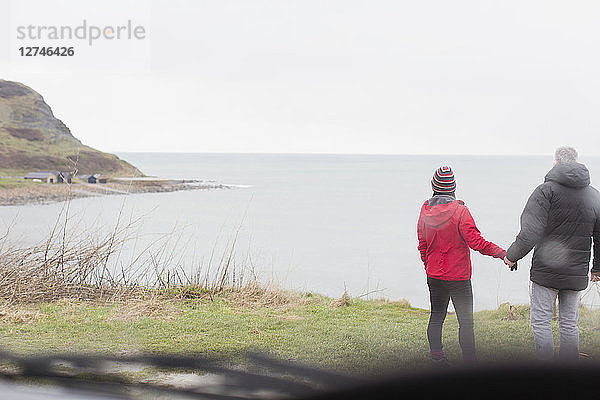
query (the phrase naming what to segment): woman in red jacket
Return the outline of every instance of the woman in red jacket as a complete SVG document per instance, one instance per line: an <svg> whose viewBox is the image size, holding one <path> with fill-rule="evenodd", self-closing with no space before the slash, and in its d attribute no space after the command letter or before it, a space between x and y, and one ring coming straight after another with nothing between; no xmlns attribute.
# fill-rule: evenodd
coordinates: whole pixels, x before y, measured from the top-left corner
<svg viewBox="0 0 600 400"><path fill-rule="evenodd" d="M491 242L486 241L481 235L468 209L461 200L456 200L455 195L456 185L452 169L446 165L436 170L432 179L433 197L422 204L417 229L420 255L425 267L430 295L431 311L427 332L432 362L436 365L447 365L442 343L442 326L446 316L450 298L455 308L459 324L459 341L463 355L463 359L467 362L476 361L473 325L473 299L471 283L471 271L470 248L495 258L504 259L506 251Z"/></svg>

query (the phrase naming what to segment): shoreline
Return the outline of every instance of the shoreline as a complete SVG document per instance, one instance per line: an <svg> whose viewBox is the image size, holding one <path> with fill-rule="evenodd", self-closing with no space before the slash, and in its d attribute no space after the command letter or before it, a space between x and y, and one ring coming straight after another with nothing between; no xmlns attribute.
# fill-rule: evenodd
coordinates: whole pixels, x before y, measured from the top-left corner
<svg viewBox="0 0 600 400"><path fill-rule="evenodd" d="M163 179L123 180L115 179L105 184L93 184L82 182L74 182L70 184L50 184L44 183L26 184L10 187L0 188L0 207L5 206L35 205L48 204L82 198L112 195L124 195L146 193L160 193L190 190L233 189L233 186L210 181Z"/></svg>

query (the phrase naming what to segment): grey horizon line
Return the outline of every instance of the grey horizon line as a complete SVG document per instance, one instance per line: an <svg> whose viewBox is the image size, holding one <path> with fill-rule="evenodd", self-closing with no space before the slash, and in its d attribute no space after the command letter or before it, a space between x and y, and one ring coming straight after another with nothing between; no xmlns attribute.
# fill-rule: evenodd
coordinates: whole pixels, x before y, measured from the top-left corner
<svg viewBox="0 0 600 400"><path fill-rule="evenodd" d="M502 154L494 153L486 154L464 153L448 153L444 154L440 153L343 153L321 152L246 152L232 151L228 152L224 151L200 151L196 152L184 151L131 151L109 150L102 150L105 152L115 154L119 153L124 154L220 154L257 155L325 155L348 156L358 156L362 155L369 156L428 156L451 157L457 156L476 157L554 157L554 151L547 154L538 153L534 154ZM600 153L596 155L584 155L584 157L600 157Z"/></svg>

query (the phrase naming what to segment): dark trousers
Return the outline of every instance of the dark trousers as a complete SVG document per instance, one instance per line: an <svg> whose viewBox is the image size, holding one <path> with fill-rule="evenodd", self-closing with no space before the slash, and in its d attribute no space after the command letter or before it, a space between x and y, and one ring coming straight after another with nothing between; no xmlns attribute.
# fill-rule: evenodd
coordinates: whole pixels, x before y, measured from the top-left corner
<svg viewBox="0 0 600 400"><path fill-rule="evenodd" d="M427 332L428 340L432 354L441 352L443 348L442 343L442 326L447 314L447 309L450 298L454 306L459 324L459 341L463 354L464 359L470 361L475 359L475 345L473 325L473 298L471 280L455 281L446 281L428 277L427 280L430 294L431 312Z"/></svg>

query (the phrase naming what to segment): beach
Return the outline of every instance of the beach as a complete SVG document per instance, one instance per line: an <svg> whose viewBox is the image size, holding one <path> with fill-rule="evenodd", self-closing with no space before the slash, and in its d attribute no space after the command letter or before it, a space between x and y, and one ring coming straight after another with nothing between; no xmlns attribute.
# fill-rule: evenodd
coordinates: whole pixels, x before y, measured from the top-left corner
<svg viewBox="0 0 600 400"><path fill-rule="evenodd" d="M81 182L74 182L70 184L56 184L25 182L21 185L15 184L0 188L0 206L12 206L32 204L45 204L64 201L72 199L113 195L124 195L140 193L159 193L192 190L227 189L231 187L215 182L207 182L196 180L145 179L136 180L132 179L124 179L104 184L93 184Z"/></svg>

